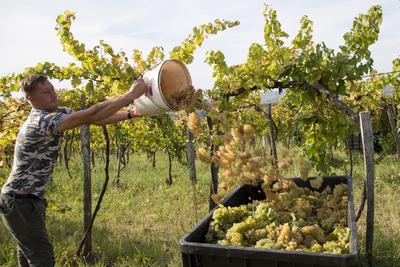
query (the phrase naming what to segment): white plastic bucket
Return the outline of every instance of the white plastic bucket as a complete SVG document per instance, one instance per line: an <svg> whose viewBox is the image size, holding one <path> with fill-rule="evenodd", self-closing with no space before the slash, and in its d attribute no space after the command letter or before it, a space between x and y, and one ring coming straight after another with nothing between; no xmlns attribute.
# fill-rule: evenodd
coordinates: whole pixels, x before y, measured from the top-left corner
<svg viewBox="0 0 400 267"><path fill-rule="evenodd" d="M170 105L174 95L182 94L183 91L190 90L192 83L190 75L188 70L184 64L177 60L166 60L153 67L142 76L149 89L148 93L135 100L133 104L137 111L144 116L152 116L161 114L170 111L177 111Z"/></svg>

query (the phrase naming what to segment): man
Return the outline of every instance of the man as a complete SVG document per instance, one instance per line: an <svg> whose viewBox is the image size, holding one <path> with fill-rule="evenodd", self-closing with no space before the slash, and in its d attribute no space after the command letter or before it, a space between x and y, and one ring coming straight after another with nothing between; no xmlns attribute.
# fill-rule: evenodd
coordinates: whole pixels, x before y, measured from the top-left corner
<svg viewBox="0 0 400 267"><path fill-rule="evenodd" d="M64 131L86 124L104 125L132 118L139 114L119 110L147 91L147 87L142 79L137 79L127 93L119 97L96 104L84 110L74 111L68 108L58 107L57 95L52 84L43 76L36 75L25 78L21 83L26 98L33 107L27 119L21 127L17 137L14 156L14 163L10 175L2 188L0 196L0 214L5 225L17 242L17 251L19 267L45 267L54 266L55 262L53 247L49 240L45 224L45 217L46 201L43 196L49 184L59 152L61 138Z"/></svg>

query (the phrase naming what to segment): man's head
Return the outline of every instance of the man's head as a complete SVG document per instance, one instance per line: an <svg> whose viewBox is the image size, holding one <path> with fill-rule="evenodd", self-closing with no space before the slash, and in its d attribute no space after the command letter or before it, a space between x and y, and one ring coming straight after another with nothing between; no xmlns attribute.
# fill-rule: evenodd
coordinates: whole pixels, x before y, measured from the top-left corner
<svg viewBox="0 0 400 267"><path fill-rule="evenodd" d="M47 77L40 75L31 75L33 76L28 76L23 79L21 83L22 84L22 88L25 94L26 99L30 102L33 107L39 109L44 110L50 112L57 110L58 106L58 102L57 95L52 84L48 81Z"/></svg>

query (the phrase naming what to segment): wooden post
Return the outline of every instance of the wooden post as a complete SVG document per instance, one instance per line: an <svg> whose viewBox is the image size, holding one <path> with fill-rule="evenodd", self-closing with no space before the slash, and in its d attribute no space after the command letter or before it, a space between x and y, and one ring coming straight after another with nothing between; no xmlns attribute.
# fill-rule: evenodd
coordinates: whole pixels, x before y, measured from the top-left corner
<svg viewBox="0 0 400 267"><path fill-rule="evenodd" d="M217 194L218 192L218 179L219 179L218 175L219 167L215 164L217 163L212 162L210 166L211 175L210 192L209 207L209 211L210 211L216 207L217 205L211 197L212 194Z"/></svg>
<svg viewBox="0 0 400 267"><path fill-rule="evenodd" d="M196 157L196 153L193 141L194 137L192 133L190 131L188 127L185 127L186 136L187 140L187 148L186 153L187 157L187 161L189 172L189 178L191 182L193 193L193 201L195 218L196 222L198 221L198 217L197 196L196 188L197 180L196 165L195 161Z"/></svg>
<svg viewBox="0 0 400 267"><path fill-rule="evenodd" d="M360 125L363 144L364 159L366 179L366 189L367 207L366 230L366 254L368 266L372 266L373 252L373 243L374 221L374 157L373 134L370 115L370 112L360 112Z"/></svg>
<svg viewBox="0 0 400 267"><path fill-rule="evenodd" d="M352 176L353 172L353 157L351 144L350 139L351 138L353 137L346 137L345 141L346 143L347 150L349 158L349 175Z"/></svg>
<svg viewBox="0 0 400 267"><path fill-rule="evenodd" d="M156 166L156 154L155 150L152 154L152 167L155 168Z"/></svg>
<svg viewBox="0 0 400 267"><path fill-rule="evenodd" d="M106 142L106 149L105 154L106 152L105 161L105 172L106 176L101 190L100 195L95 207L92 218L88 226L87 230L86 230L77 250L77 256L79 257L81 254L82 247L85 245L88 238L91 238L91 231L96 217L99 210L105 193L108 185L109 179L109 167L110 145L110 141L108 133L106 126L102 126L103 132ZM92 258L90 254L85 254L87 263L92 263L93 258ZM87 261L90 260L89 262Z"/></svg>
<svg viewBox="0 0 400 267"><path fill-rule="evenodd" d="M89 125L86 124L81 126L81 145L83 162L84 172L84 233L90 227L92 210L91 203L91 182L90 151L90 132ZM83 255L87 257L91 255L92 247L91 230L85 242L84 248ZM86 98L83 93L81 96L81 109L85 109L85 104Z"/></svg>
<svg viewBox="0 0 400 267"><path fill-rule="evenodd" d="M387 112L390 124L393 137L395 142L396 148L397 158L400 159L400 139L399 135L397 131L397 128L395 114L394 110L391 105L388 105L386 111L387 109Z"/></svg>
<svg viewBox="0 0 400 267"><path fill-rule="evenodd" d="M211 178L210 188L209 203L209 211L210 211L217 206L217 205L211 197L213 194L217 194L218 192L218 182L219 178L218 176L219 168L215 162L213 161L210 166ZM210 136L211 136L213 125L212 121L210 117L207 117L207 123ZM218 151L218 145L214 144L212 144L210 150L210 157L214 156L214 151Z"/></svg>
<svg viewBox="0 0 400 267"><path fill-rule="evenodd" d="M271 152L273 159L273 165L276 166L277 166L277 152L276 147L275 132L272 117L272 104L268 104L267 107L267 111L269 118L269 124L271 143Z"/></svg>
<svg viewBox="0 0 400 267"><path fill-rule="evenodd" d="M118 186L120 185L120 180L121 166L123 154L125 153L124 148L125 148L123 144L119 144L118 153L118 160L117 169L117 173L114 179L114 183Z"/></svg>
<svg viewBox="0 0 400 267"><path fill-rule="evenodd" d="M196 168L195 159L196 155L195 148L193 142L193 135L186 126L187 147L187 159L189 171L189 178L192 184L196 184L197 180L196 172Z"/></svg>
<svg viewBox="0 0 400 267"><path fill-rule="evenodd" d="M171 153L168 148L167 152L168 158L168 177L166 181L167 185L172 185L173 182L172 177L172 158Z"/></svg>
<svg viewBox="0 0 400 267"><path fill-rule="evenodd" d="M266 137L262 135L261 138L261 146L262 152L261 150L262 154L262 159L265 159L266 157L266 148L267 144Z"/></svg>
<svg viewBox="0 0 400 267"><path fill-rule="evenodd" d="M91 152L91 162L93 167L95 168L95 152L93 149Z"/></svg>

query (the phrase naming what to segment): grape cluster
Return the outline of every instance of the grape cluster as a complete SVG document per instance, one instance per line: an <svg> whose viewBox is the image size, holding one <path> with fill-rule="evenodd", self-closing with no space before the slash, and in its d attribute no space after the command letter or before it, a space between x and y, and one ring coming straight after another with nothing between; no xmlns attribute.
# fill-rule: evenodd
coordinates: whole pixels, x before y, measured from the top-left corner
<svg viewBox="0 0 400 267"><path fill-rule="evenodd" d="M266 200L258 201L236 207L225 207L221 205L214 212L206 237L206 242L224 245L243 246L260 248L294 250L299 251L332 253L336 254L349 253L349 242L350 230L347 226L347 186L342 184L336 185L333 190L328 186L321 193L298 187L289 179L280 179L268 189L264 189L267 194Z"/></svg>
<svg viewBox="0 0 400 267"><path fill-rule="evenodd" d="M209 164L212 163L212 159L211 157L207 155L207 151L203 148L201 147L197 149L197 156L201 161Z"/></svg>
<svg viewBox="0 0 400 267"><path fill-rule="evenodd" d="M305 181L308 179L308 175L312 167L309 161L303 158L300 158L298 162L300 171L300 178Z"/></svg>
<svg viewBox="0 0 400 267"><path fill-rule="evenodd" d="M316 177L318 178L313 179L309 179L311 187L315 189L320 189L323 183L323 177L321 176Z"/></svg>
<svg viewBox="0 0 400 267"><path fill-rule="evenodd" d="M202 130L201 126L201 122L199 117L198 116L195 112L193 112L189 114L188 120L187 124L189 129L192 134L196 135L200 134Z"/></svg>

